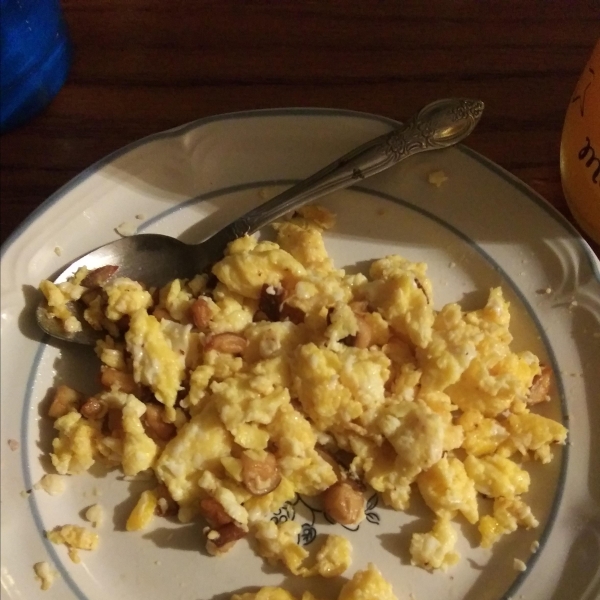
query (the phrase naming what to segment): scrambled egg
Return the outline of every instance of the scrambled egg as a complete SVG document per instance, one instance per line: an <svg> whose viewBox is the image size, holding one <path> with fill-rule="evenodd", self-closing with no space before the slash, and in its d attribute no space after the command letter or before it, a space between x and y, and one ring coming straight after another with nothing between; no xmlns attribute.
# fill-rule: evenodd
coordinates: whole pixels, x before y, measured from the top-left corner
<svg viewBox="0 0 600 600"><path fill-rule="evenodd" d="M418 533L413 535L410 546L410 551L412 559L411 563L429 570L438 569L445 570L459 561L459 554L453 549L456 543L457 537L456 531L452 526L448 517L442 517L437 519L431 532L422 534Z"/></svg>
<svg viewBox="0 0 600 600"><path fill-rule="evenodd" d="M74 328L69 302L83 302L87 321L108 333L95 349L102 365L102 391L87 399L67 388L57 392L50 408L58 434L53 443L52 461L59 474L76 474L87 470L97 461L120 467L127 476L150 470L156 478L156 488L142 493L126 525L131 532L145 528L157 514L178 514L181 521L203 518L207 547L212 554L225 554L245 535L255 536L259 553L297 575L333 577L342 573L350 566L351 547L343 537L329 536L309 567L309 552L299 544L300 525L292 521L276 524L269 517L297 494L322 497L325 508L346 525L364 519L364 496L358 481L379 493L383 502L396 510L406 510L417 489L432 512L432 531L414 534L410 546L412 563L426 569L447 569L459 560L452 520L459 515L478 528L484 548L520 527L537 527L537 521L522 497L533 483L520 463L531 458L547 464L552 458L552 447L566 442L567 430L559 423L533 412L542 396L532 393L544 370L537 357L528 351L513 352L509 306L500 288L493 288L484 307L467 313L455 302L436 310L426 265L391 255L372 262L368 277L334 269L321 233L333 225L333 215L317 207L306 207L290 220L275 225L276 243L245 236L231 243L225 257L212 268L217 282L203 274L191 280L174 280L159 290L147 290L143 283L118 276L110 265L91 272L81 270L66 284L41 283L51 314ZM394 599L391 588L372 565L356 575L342 590L339 600ZM233 597L240 600L293 598L279 588L266 588L257 593ZM491 510L477 500L483 496L494 500Z"/></svg>
<svg viewBox="0 0 600 600"><path fill-rule="evenodd" d="M132 313L129 328L125 336L127 350L131 356L133 363L134 380L151 388L157 399L168 407L174 406L179 388L184 376L185 362L184 358L189 342L189 332L191 326L182 326L165 319L160 321L141 308Z"/></svg>
<svg viewBox="0 0 600 600"><path fill-rule="evenodd" d="M99 537L97 533L89 531L82 527L75 525L58 526L54 530L46 532L46 536L51 543L58 544L63 544L67 546L70 559L77 564L81 562L78 552L80 549L88 551L92 551L96 549L99 541Z"/></svg>
<svg viewBox="0 0 600 600"><path fill-rule="evenodd" d="M292 520L277 524L271 521L258 521L254 527L254 533L259 545L259 553L271 563L280 561L295 575L306 577L318 574L324 577L334 577L343 573L351 563L351 547L349 541L341 536L333 535L327 536L326 540L315 556L315 564L309 569L303 564L309 556L308 552L296 542L300 533L301 526Z"/></svg>
<svg viewBox="0 0 600 600"><path fill-rule="evenodd" d="M384 579L381 573L371 562L366 569L356 572L352 578L342 588L336 600L398 600L393 592L391 584ZM230 600L298 600L293 595L281 588L265 587L255 593L234 594ZM299 600L319 600L309 592L305 592Z"/></svg>
<svg viewBox="0 0 600 600"><path fill-rule="evenodd" d="M95 463L96 447L96 441L101 435L99 424L86 419L78 412L73 411L57 419L54 425L60 435L53 440L53 452L51 456L52 463L60 475L77 474L87 470Z"/></svg>
<svg viewBox="0 0 600 600"><path fill-rule="evenodd" d="M39 582L41 591L46 591L51 588L55 580L59 575L57 571L51 567L49 563L45 561L34 563L33 567L36 580Z"/></svg>

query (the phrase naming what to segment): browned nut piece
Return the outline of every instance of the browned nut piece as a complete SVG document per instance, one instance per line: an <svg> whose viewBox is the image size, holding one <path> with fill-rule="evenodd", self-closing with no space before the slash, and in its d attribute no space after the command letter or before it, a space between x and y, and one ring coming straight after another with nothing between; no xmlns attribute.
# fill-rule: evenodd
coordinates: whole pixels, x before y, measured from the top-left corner
<svg viewBox="0 0 600 600"><path fill-rule="evenodd" d="M353 485L350 482L345 481L338 482L327 489L324 493L324 508L326 513L335 521L343 525L350 525L355 524L361 520L364 514L364 508L365 502L363 494Z"/></svg>
<svg viewBox="0 0 600 600"><path fill-rule="evenodd" d="M349 304L349 306L355 314L367 313L368 311L369 306L367 301L354 301Z"/></svg>
<svg viewBox="0 0 600 600"><path fill-rule="evenodd" d="M359 315L357 315L357 322L358 328L354 344L355 347L360 348L367 348L371 345L372 337L372 330L368 323Z"/></svg>
<svg viewBox="0 0 600 600"><path fill-rule="evenodd" d="M138 390L138 386L133 378L133 374L120 371L111 367L102 366L101 371L101 382L102 386L108 389L116 388L118 390L128 394L137 394Z"/></svg>
<svg viewBox="0 0 600 600"><path fill-rule="evenodd" d="M222 505L218 501L211 497L201 499L199 506L200 512L205 518L209 524L213 529L217 529L227 524L232 523L233 519L226 513Z"/></svg>
<svg viewBox="0 0 600 600"><path fill-rule="evenodd" d="M56 389L50 406L48 410L48 415L52 418L56 419L63 416L72 411L77 410L82 399L83 399L82 394L66 385L59 385Z"/></svg>
<svg viewBox="0 0 600 600"><path fill-rule="evenodd" d="M296 286L298 281L295 277L291 276L286 276L281 280L280 284L284 291L284 299L294 294Z"/></svg>
<svg viewBox="0 0 600 600"><path fill-rule="evenodd" d="M163 516L171 516L177 514L178 510L178 504L172 497L166 485L161 483L154 491L157 498L157 506L155 510L156 514Z"/></svg>
<svg viewBox="0 0 600 600"><path fill-rule="evenodd" d="M229 333L213 334L208 338L204 347L206 351L213 349L223 353L234 354L242 354L247 345L247 340L239 334Z"/></svg>
<svg viewBox="0 0 600 600"><path fill-rule="evenodd" d="M356 336L354 335L349 335L339 340L343 345L354 347L356 342Z"/></svg>
<svg viewBox="0 0 600 600"><path fill-rule="evenodd" d="M269 321L268 316L263 312L259 310L254 313L253 320L253 322L258 322Z"/></svg>
<svg viewBox="0 0 600 600"><path fill-rule="evenodd" d="M131 319L129 315L123 315L120 319L115 322L115 323L117 327L121 332L125 332L129 329L130 325Z"/></svg>
<svg viewBox="0 0 600 600"><path fill-rule="evenodd" d="M536 404L548 400L549 398L548 394L550 389L552 373L552 369L547 365L542 365L540 374L535 377L529 392L526 402L529 404Z"/></svg>
<svg viewBox="0 0 600 600"><path fill-rule="evenodd" d="M208 302L205 298L198 298L191 306L192 321L198 329L206 329L212 318L212 310Z"/></svg>
<svg viewBox="0 0 600 600"><path fill-rule="evenodd" d="M90 306L94 300L101 296L101 291L96 289L91 289L82 294L81 299L86 306Z"/></svg>
<svg viewBox="0 0 600 600"><path fill-rule="evenodd" d="M344 479L352 476L349 471L355 456L353 453L336 447L330 447L328 448L317 444L316 449L323 459L329 463L337 473L343 473Z"/></svg>
<svg viewBox="0 0 600 600"><path fill-rule="evenodd" d="M87 276L83 279L81 284L85 287L92 288L96 288L101 287L108 282L108 281L120 267L112 265L106 265L88 273Z"/></svg>
<svg viewBox="0 0 600 600"><path fill-rule="evenodd" d="M305 319L306 314L303 310L297 307L292 306L286 303L282 305L280 317L282 321L288 320L297 325L303 323Z"/></svg>
<svg viewBox="0 0 600 600"><path fill-rule="evenodd" d="M170 313L164 308L162 307L156 307L153 311L152 313L155 318L160 321L164 319L171 320L172 320Z"/></svg>
<svg viewBox="0 0 600 600"><path fill-rule="evenodd" d="M206 547L208 552L212 555L216 555L223 554L229 550L234 544L238 540L242 538L246 535L246 531L233 522L231 522L216 529L213 529L207 532L207 543Z"/></svg>
<svg viewBox="0 0 600 600"><path fill-rule="evenodd" d="M107 413L107 407L105 403L101 400L95 397L91 397L82 404L79 410L82 416L88 419L93 420L99 420L103 418Z"/></svg>
<svg viewBox="0 0 600 600"><path fill-rule="evenodd" d="M110 435L118 439L122 438L124 435L122 420L122 410L118 408L113 408L108 410L107 425Z"/></svg>
<svg viewBox="0 0 600 600"><path fill-rule="evenodd" d="M164 406L154 403L148 403L146 406L146 411L143 415L142 418L147 434L156 441L167 441L173 438L177 432L175 425L164 421Z"/></svg>
<svg viewBox="0 0 600 600"><path fill-rule="evenodd" d="M278 469L276 456L268 452L259 460L253 458L246 453L242 454L242 480L244 485L249 492L256 496L264 495L274 490L279 484L281 480L281 476Z"/></svg>
<svg viewBox="0 0 600 600"><path fill-rule="evenodd" d="M285 290L281 287L276 287L268 284L264 284L261 289L258 306L258 310L266 315L267 320L274 322L280 321L281 316L280 310L282 303L286 296Z"/></svg>

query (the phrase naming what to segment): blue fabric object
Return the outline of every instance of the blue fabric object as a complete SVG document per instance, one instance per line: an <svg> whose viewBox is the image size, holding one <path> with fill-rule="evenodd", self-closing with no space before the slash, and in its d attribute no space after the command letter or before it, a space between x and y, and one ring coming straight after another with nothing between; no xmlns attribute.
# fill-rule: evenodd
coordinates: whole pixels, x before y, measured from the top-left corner
<svg viewBox="0 0 600 600"><path fill-rule="evenodd" d="M66 26L63 18L59 0L0 0L0 129L2 133L27 121L47 106L61 88L65 80L70 66L72 50Z"/></svg>

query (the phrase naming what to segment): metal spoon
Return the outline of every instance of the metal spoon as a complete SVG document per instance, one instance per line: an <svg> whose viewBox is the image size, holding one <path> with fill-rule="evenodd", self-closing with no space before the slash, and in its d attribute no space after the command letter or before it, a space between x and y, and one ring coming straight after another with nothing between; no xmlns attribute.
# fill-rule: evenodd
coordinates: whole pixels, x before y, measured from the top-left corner
<svg viewBox="0 0 600 600"><path fill-rule="evenodd" d="M373 139L340 158L308 178L254 209L199 244L189 245L170 237L158 234L141 234L117 240L90 252L71 264L53 282L60 283L65 281L84 265L91 270L106 265L118 266L117 275L141 281L150 286L160 286L176 278L189 278L206 271L221 258L228 243L245 234L251 234L297 207L333 191L344 188L384 170L406 158L421 152L449 147L461 141L471 133L480 119L484 106L483 101L464 99L442 99L429 104L397 129ZM37 321L42 330L55 338L85 344L94 344L100 335L82 320L83 332L65 333L61 321L49 316L45 299L36 310Z"/></svg>

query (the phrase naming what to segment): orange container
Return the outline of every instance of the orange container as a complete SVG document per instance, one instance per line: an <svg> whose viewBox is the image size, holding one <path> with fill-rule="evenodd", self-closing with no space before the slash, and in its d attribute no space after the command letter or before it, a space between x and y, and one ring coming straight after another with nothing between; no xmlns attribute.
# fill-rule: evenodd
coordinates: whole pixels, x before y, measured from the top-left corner
<svg viewBox="0 0 600 600"><path fill-rule="evenodd" d="M562 134L560 154L560 165L563 190L570 209L574 217L584 231L599 244L600 242L600 38L580 78L567 110Z"/></svg>

